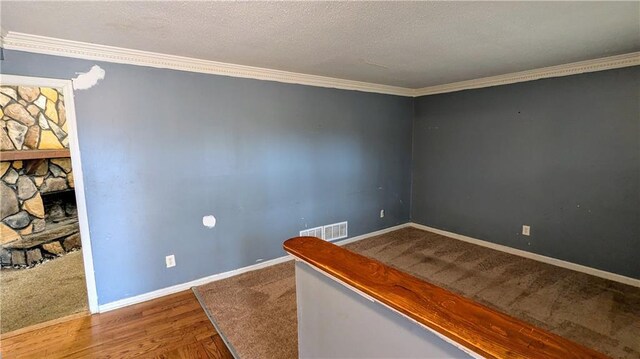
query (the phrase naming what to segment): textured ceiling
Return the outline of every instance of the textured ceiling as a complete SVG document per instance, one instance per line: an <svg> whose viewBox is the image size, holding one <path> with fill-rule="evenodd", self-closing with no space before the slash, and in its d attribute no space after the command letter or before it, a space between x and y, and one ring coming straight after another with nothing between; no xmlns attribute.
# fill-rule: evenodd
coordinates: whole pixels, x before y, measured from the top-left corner
<svg viewBox="0 0 640 359"><path fill-rule="evenodd" d="M640 50L640 2L339 2L262 2L258 3L184 2L13 2L1 1L1 26L5 30L239 64L390 85L418 88L626 53Z"/></svg>

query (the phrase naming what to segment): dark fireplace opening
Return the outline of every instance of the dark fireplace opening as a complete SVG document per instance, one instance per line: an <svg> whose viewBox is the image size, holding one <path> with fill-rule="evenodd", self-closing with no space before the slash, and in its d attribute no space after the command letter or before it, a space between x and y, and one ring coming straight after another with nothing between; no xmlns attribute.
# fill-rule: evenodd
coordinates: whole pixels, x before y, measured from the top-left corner
<svg viewBox="0 0 640 359"><path fill-rule="evenodd" d="M77 210L75 192L72 188L67 190L44 193L42 195L43 204L45 213L45 223L57 223L77 218Z"/></svg>
<svg viewBox="0 0 640 359"><path fill-rule="evenodd" d="M47 192L40 192L44 214L44 218L32 218L32 222L29 226L30 231L22 234L22 238L5 244L0 252L0 263L2 267L24 268L38 263L44 260L52 260L74 250L81 249L81 241L79 230L75 192L73 188Z"/></svg>

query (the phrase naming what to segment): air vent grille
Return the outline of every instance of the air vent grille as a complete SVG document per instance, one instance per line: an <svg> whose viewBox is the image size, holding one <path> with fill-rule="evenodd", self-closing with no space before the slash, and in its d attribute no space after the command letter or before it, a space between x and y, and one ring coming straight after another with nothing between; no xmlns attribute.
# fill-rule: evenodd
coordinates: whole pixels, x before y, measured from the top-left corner
<svg viewBox="0 0 640 359"><path fill-rule="evenodd" d="M328 241L332 241L348 237L348 222L341 222L324 226L324 240Z"/></svg>
<svg viewBox="0 0 640 359"><path fill-rule="evenodd" d="M300 236L305 236L316 237L324 240L324 236L323 231L324 227L320 226L322 227L317 227L305 230L300 231Z"/></svg>

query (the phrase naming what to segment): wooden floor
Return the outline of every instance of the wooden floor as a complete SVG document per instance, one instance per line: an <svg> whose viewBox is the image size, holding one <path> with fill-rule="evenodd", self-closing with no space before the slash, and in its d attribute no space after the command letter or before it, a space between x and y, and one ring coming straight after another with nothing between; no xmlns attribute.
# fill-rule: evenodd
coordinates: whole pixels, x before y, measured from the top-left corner
<svg viewBox="0 0 640 359"><path fill-rule="evenodd" d="M170 358L233 358L191 291L185 291L143 303L101 314L79 317L47 326L40 326L7 334L0 337L2 359L17 358Z"/></svg>

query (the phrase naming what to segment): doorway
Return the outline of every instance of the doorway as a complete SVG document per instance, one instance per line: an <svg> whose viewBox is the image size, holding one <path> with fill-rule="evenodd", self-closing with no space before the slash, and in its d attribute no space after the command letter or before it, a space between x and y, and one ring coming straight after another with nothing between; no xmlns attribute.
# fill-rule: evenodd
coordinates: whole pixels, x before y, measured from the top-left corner
<svg viewBox="0 0 640 359"><path fill-rule="evenodd" d="M1 332L5 333L78 313L97 312L97 300L82 176L82 170L77 135L72 81L3 75L0 79L0 219L0 304Z"/></svg>

